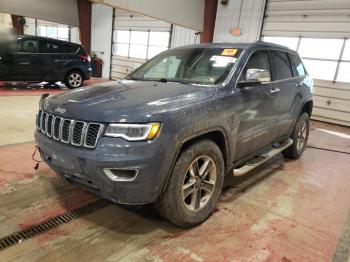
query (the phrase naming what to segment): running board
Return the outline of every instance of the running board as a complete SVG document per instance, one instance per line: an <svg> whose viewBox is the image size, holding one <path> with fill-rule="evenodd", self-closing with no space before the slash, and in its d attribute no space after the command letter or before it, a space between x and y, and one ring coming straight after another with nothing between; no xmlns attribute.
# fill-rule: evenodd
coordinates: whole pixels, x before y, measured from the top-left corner
<svg viewBox="0 0 350 262"><path fill-rule="evenodd" d="M254 162L249 162L245 165L239 168L237 168L233 170L233 175L236 176L241 176L246 174L269 159L276 155L293 144L293 139L289 138L279 146L275 148L273 148L268 152L257 157Z"/></svg>

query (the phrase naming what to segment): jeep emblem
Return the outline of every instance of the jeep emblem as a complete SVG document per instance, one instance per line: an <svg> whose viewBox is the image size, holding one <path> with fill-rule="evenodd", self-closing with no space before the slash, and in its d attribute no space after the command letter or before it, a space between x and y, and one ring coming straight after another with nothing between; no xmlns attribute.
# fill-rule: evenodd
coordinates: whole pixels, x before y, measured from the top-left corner
<svg viewBox="0 0 350 262"><path fill-rule="evenodd" d="M66 109L58 107L54 110L54 111L58 113L63 114L66 112Z"/></svg>

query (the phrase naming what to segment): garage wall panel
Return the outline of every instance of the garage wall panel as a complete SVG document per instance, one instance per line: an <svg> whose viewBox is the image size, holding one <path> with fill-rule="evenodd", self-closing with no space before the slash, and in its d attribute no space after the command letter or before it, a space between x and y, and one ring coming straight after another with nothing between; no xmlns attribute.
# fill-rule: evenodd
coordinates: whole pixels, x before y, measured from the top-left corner
<svg viewBox="0 0 350 262"><path fill-rule="evenodd" d="M214 34L213 42L253 42L258 40L260 36L265 4L266 0L237 0L233 1L229 1L227 5L223 5L219 2L217 9L217 13ZM231 34L231 29L235 29L233 28L238 28L242 31L240 35L235 35Z"/></svg>
<svg viewBox="0 0 350 262"><path fill-rule="evenodd" d="M119 9L115 9L114 26L113 30L134 31L141 31L170 32L171 39L169 41L170 47L176 47L198 43L200 38L195 35L196 31L191 29L176 25L171 25L170 23L128 11ZM110 75L112 79L121 79L125 77L147 60L138 58L116 55L116 52L113 52L111 67L111 73Z"/></svg>
<svg viewBox="0 0 350 262"><path fill-rule="evenodd" d="M149 17L139 14L125 10L115 9L114 16L114 25L113 30L134 31L145 31L170 32L171 28L171 24L166 22ZM114 51L112 58L111 69L111 75L110 73L112 79L121 79L125 77L135 69L145 62L145 59L121 56L116 55Z"/></svg>
<svg viewBox="0 0 350 262"><path fill-rule="evenodd" d="M204 16L204 12L205 0L178 0L174 1L170 0L96 0L93 2L98 2L112 6L119 9L129 10L130 12L142 14L146 16L152 17L170 23L179 25L196 30L201 31L203 30Z"/></svg>
<svg viewBox="0 0 350 262"><path fill-rule="evenodd" d="M268 0L263 26L262 35L265 37L271 37L277 39L284 37L295 38L302 46L306 38L314 38L339 39L338 41L344 43L342 50L348 48L345 43L345 39L350 37L350 0L301 0L297 1L279 0ZM312 118L328 122L350 126L350 83L337 82L342 62L348 62L347 58L343 57L339 47L339 57L333 57L328 63L338 66L333 68L334 74L334 81L321 80L315 79L313 92L314 98L314 108ZM322 71L321 65L328 62L321 57L313 58L318 64L313 65L313 73L320 78L326 78L325 73L330 72L331 68L328 67L328 72ZM325 53L327 52L327 44L325 44L325 39L316 40L319 44L318 49L323 48ZM309 53L301 52L306 62L310 63L310 49ZM295 44L294 49L301 51ZM324 72L320 74L315 74L318 72ZM346 81L343 74L343 80Z"/></svg>
<svg viewBox="0 0 350 262"><path fill-rule="evenodd" d="M263 31L264 36L296 36L330 38L350 38L350 15L350 0L312 0L290 1L268 0L266 12L266 16L264 20Z"/></svg>
<svg viewBox="0 0 350 262"><path fill-rule="evenodd" d="M198 44L200 43L200 39L199 35L196 35L196 31L194 30L175 25L174 24L172 33L171 48L176 47L193 44Z"/></svg>
<svg viewBox="0 0 350 262"><path fill-rule="evenodd" d="M343 83L336 83L329 81L315 80L313 91L314 99L314 107L313 114L312 118L318 120L339 124L350 126L350 85Z"/></svg>

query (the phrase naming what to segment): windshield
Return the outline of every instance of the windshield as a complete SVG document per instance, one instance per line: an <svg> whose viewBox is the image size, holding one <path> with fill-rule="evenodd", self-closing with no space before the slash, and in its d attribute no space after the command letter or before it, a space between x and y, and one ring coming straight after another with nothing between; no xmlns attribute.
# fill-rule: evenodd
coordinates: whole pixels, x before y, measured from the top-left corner
<svg viewBox="0 0 350 262"><path fill-rule="evenodd" d="M128 76L126 79L133 80L170 82L193 83L208 85L219 84L225 80L230 72L241 52L241 49L229 48L182 48L180 49L173 49L162 53L147 62Z"/></svg>

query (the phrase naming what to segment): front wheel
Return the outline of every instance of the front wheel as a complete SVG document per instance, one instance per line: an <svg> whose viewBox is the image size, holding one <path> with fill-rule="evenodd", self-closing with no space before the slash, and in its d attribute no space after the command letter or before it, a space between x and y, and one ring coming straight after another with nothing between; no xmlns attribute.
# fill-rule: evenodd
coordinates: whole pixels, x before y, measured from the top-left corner
<svg viewBox="0 0 350 262"><path fill-rule="evenodd" d="M83 85L84 77L82 73L78 71L72 71L68 72L65 78L64 84L70 89L78 88L82 86Z"/></svg>
<svg viewBox="0 0 350 262"><path fill-rule="evenodd" d="M303 113L299 118L291 137L293 140L293 144L282 152L283 155L288 158L293 159L298 159L303 153L307 144L309 134L310 124L309 116L307 113Z"/></svg>
<svg viewBox="0 0 350 262"><path fill-rule="evenodd" d="M214 209L221 192L224 178L224 163L221 151L215 143L209 140L202 140L192 145L181 153L176 162L167 185L165 192L157 202L156 207L160 214L173 224L183 227L189 227L197 225L205 221L210 216Z"/></svg>

